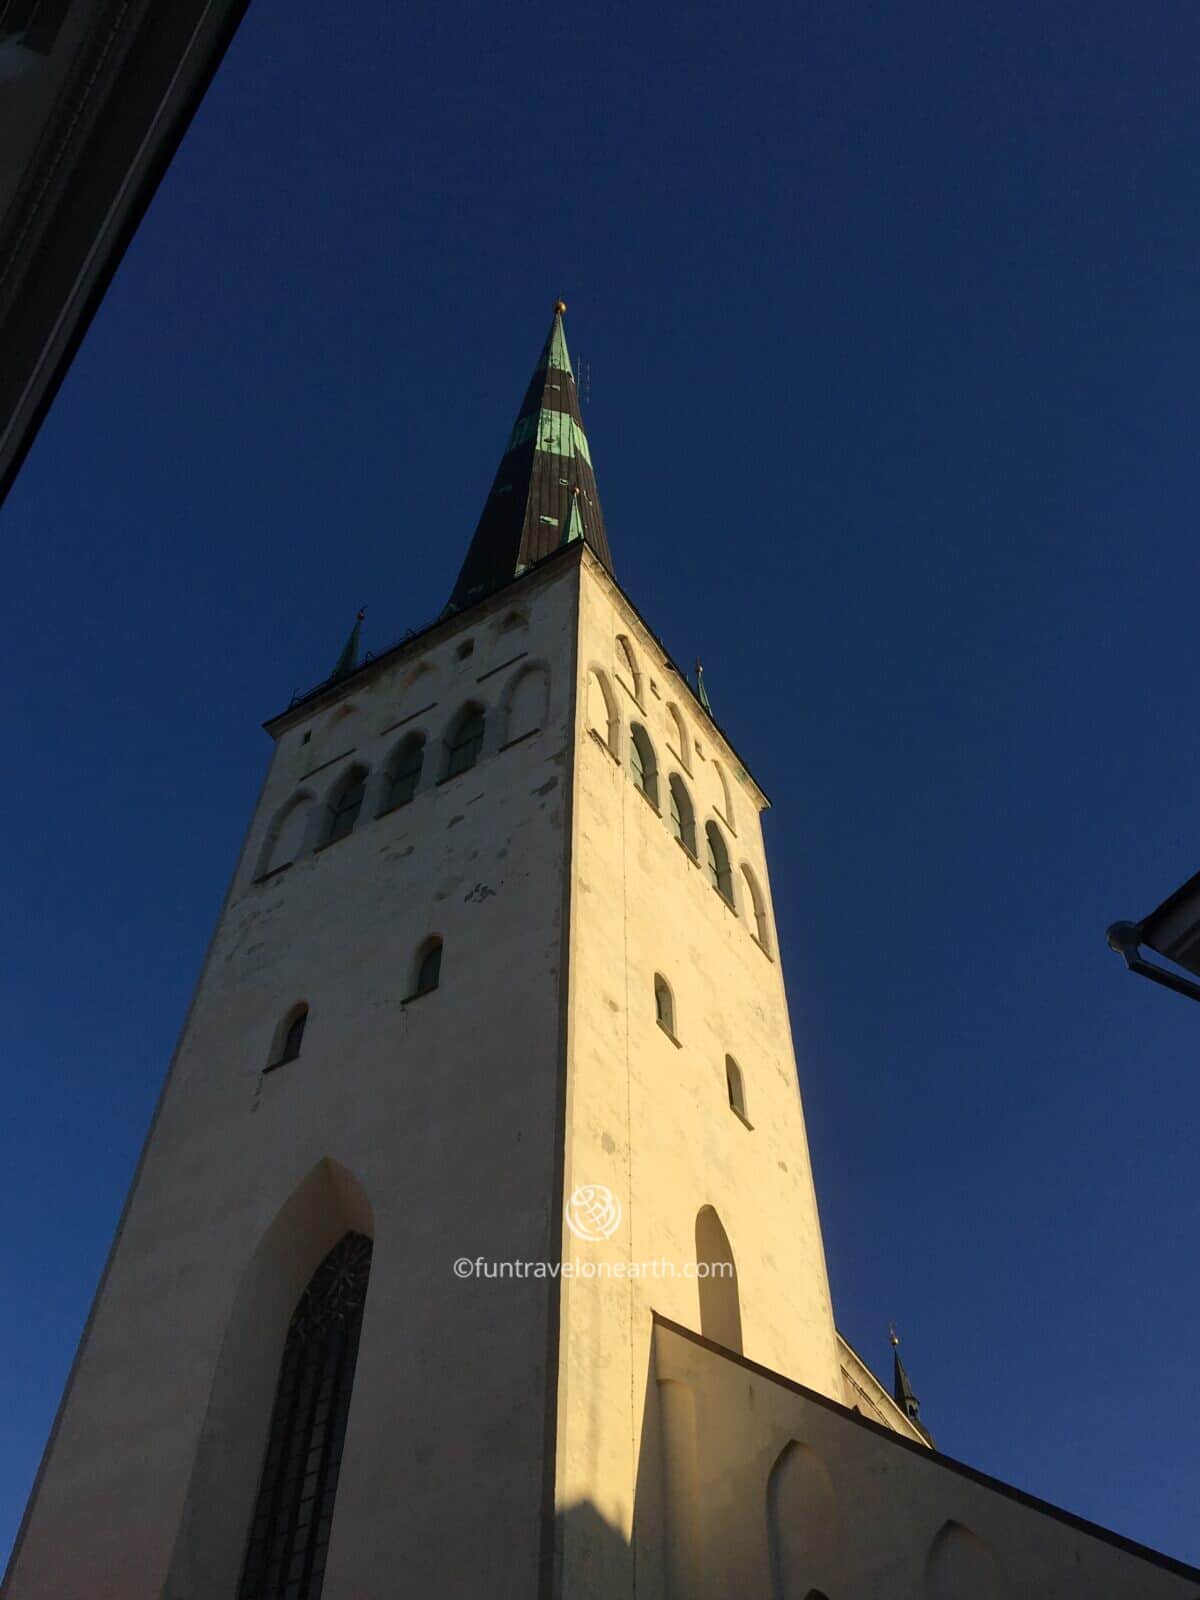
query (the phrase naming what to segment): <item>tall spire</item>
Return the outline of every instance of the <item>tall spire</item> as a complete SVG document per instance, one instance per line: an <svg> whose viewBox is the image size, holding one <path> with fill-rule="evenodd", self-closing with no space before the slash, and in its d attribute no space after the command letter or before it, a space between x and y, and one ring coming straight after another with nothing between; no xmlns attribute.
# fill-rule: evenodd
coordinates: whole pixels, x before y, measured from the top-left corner
<svg viewBox="0 0 1200 1600"><path fill-rule="evenodd" d="M564 301L556 301L551 327L451 597L451 607L461 608L485 596L566 542L583 538L606 566L611 568L611 558L563 325Z"/></svg>

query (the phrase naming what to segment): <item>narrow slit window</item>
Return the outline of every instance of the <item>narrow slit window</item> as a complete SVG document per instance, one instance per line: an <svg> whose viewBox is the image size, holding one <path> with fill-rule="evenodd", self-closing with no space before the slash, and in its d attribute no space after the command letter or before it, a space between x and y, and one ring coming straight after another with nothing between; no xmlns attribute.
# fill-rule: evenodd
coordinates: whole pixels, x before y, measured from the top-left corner
<svg viewBox="0 0 1200 1600"><path fill-rule="evenodd" d="M674 1039L676 1035L674 999L669 985L661 974L656 974L654 981L654 992L656 1019L659 1025Z"/></svg>
<svg viewBox="0 0 1200 1600"><path fill-rule="evenodd" d="M728 1054L725 1059L728 1100L730 1107L741 1120L748 1123L743 1075L736 1061Z"/></svg>
<svg viewBox="0 0 1200 1600"><path fill-rule="evenodd" d="M277 1063L281 1065L299 1059L308 1016L307 1007L301 1009L292 1017L285 1031Z"/></svg>
<svg viewBox="0 0 1200 1600"><path fill-rule="evenodd" d="M414 989L414 997L429 993L439 988L443 946L440 938L428 942L423 948L418 961Z"/></svg>

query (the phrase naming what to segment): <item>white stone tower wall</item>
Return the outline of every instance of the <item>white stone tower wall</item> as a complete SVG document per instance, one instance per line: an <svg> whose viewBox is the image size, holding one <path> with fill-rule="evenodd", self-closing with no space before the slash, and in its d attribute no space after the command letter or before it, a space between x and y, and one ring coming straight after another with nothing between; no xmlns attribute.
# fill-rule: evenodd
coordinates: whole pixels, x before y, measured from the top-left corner
<svg viewBox="0 0 1200 1600"><path fill-rule="evenodd" d="M455 1280L455 1256L543 1257L557 1248L556 1127L563 1031L566 829L575 650L575 586L560 567L435 632L390 664L284 720L272 762L11 1564L7 1600L155 1600L235 1594L288 1315L311 1271L347 1226L374 1232L374 1256L325 1588L327 1600L393 1593L402 1552L407 1580L426 1594L475 1593L483 1571L495 1596L534 1593L540 1542L550 1289ZM299 788L323 802L346 770L360 760L373 772L365 807L352 835L259 882L265 839L280 810ZM429 734L427 767L413 803L378 819L380 769L398 738L415 727ZM487 734L478 767L439 786L434 765L447 722L468 698L488 706ZM549 671L549 711L541 731L504 750L504 704L515 678L536 661ZM298 1000L311 1007L300 1059L263 1076L280 1020ZM406 1005L417 945L431 932L445 940L440 988ZM515 608L529 624L500 630Z"/></svg>
<svg viewBox="0 0 1200 1600"><path fill-rule="evenodd" d="M697 1212L714 1205L729 1237L738 1272L745 1353L840 1401L842 1383L785 996L772 917L760 819L763 797L665 660L664 653L596 561L585 551L582 570L572 881L571 977L565 1188L601 1182L621 1197L626 1219L609 1242L587 1245L564 1233L564 1255L599 1262L694 1261ZM620 1283L577 1279L564 1283L559 1418L558 1502L568 1526L585 1530L565 1558L565 1593L592 1593L583 1570L600 1558L585 1531L595 1523L621 1536L602 1545L619 1553L647 1493L639 1469L651 1348L651 1310L700 1328L697 1283L659 1276ZM700 861L689 860L669 828L667 778L681 771L695 802ZM714 892L704 866L704 822L719 817L734 866L735 912ZM658 753L660 815L630 780L630 722L644 725ZM615 699L618 723L610 750L588 725L589 673L602 673ZM740 864L748 863L767 902L767 954L750 935L754 920ZM656 1023L654 973L664 974L675 994L677 1047ZM745 1076L749 1129L728 1107L725 1053L734 1055ZM685 772L670 704L681 714L691 755ZM629 641L640 677L637 696L618 637ZM724 766L733 810L729 818L715 764Z"/></svg>

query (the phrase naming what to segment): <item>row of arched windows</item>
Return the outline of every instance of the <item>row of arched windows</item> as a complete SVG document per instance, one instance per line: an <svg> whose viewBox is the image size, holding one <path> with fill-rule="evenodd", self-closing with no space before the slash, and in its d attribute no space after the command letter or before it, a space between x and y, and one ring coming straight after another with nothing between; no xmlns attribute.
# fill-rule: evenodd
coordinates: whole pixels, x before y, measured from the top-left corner
<svg viewBox="0 0 1200 1600"><path fill-rule="evenodd" d="M638 722L630 725L629 768L634 785L657 810L661 810L659 770L654 746L644 726ZM710 884L732 910L737 911L730 855L721 827L714 818L704 823L704 847L703 863ZM699 860L695 809L685 779L677 772L671 772L667 782L668 819L672 834L694 860ZM765 901L751 868L743 863L741 871L755 938L765 952L770 950Z"/></svg>
<svg viewBox="0 0 1200 1600"><path fill-rule="evenodd" d="M654 994L655 1016L658 1025L677 1046L681 1045L677 1030L675 999L670 984L660 972L654 975ZM748 1127L752 1126L748 1118L744 1077L740 1067L731 1054L725 1054L725 1074L729 1107Z"/></svg>
<svg viewBox="0 0 1200 1600"><path fill-rule="evenodd" d="M711 764L720 783L720 806L714 798L714 816L704 822L702 846L697 825L697 812L684 773L690 773L692 752L699 754L699 745L689 741L682 717L673 703L667 706L678 748L666 745L683 770L670 772L666 781L666 817L673 836L692 859L703 866L711 886L737 915L739 906L730 854L719 818L733 831L731 794L722 767L714 758ZM588 674L586 714L589 730L619 762L621 758L621 721L614 693L603 670L593 665ZM660 770L656 749L643 721L630 721L626 764L635 787L661 815L663 809ZM765 897L748 862L739 868L746 913L752 934L764 952L770 954L770 937ZM630 646L623 636L618 638L618 682L627 674L626 687L641 710L641 676Z"/></svg>
<svg viewBox="0 0 1200 1600"><path fill-rule="evenodd" d="M287 1012L277 1027L265 1071L272 1071L300 1058L310 1010L306 1002L300 1002ZM410 988L405 997L406 1003L439 988L442 964L443 944L441 937L431 936L419 946L412 963Z"/></svg>
<svg viewBox="0 0 1200 1600"><path fill-rule="evenodd" d="M667 701L665 707L669 728L666 744L684 772L690 776L694 773L693 759L706 760L700 741L689 736L687 724L677 705L672 701ZM614 669L617 680L625 689L644 717L648 703L644 693L644 678L631 642L626 635L617 635L615 641ZM720 761L713 757L711 767L719 786L720 805L716 807L733 832L737 832L731 789ZM658 699L657 685L651 679L650 688Z"/></svg>
<svg viewBox="0 0 1200 1600"><path fill-rule="evenodd" d="M326 848L349 835L359 823L368 800L370 770L359 762L340 778L323 806L318 806L314 794L303 789L291 797L273 821L260 854L256 875L261 878L280 870L308 851ZM378 792L371 801L376 817L412 802L429 767L430 748L425 732L411 731L400 740L386 762ZM540 730L547 714L548 679L544 666L533 664L524 668L513 678L501 709L503 748ZM483 704L473 701L461 707L446 729L437 756L435 783L444 783L472 769L479 761L488 727L488 714Z"/></svg>

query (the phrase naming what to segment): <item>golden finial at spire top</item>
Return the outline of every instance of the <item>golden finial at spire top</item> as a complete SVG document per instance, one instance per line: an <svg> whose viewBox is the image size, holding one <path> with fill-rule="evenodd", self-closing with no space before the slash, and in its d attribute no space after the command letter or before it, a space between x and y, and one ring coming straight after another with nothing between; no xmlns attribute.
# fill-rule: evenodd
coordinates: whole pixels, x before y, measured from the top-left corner
<svg viewBox="0 0 1200 1600"><path fill-rule="evenodd" d="M889 1323L889 1336L890 1342L893 1348L898 1348L900 1341L894 1323Z"/></svg>
<svg viewBox="0 0 1200 1600"><path fill-rule="evenodd" d="M566 302L559 297L554 304L554 310L556 314L561 314L566 312L567 308Z"/></svg>

